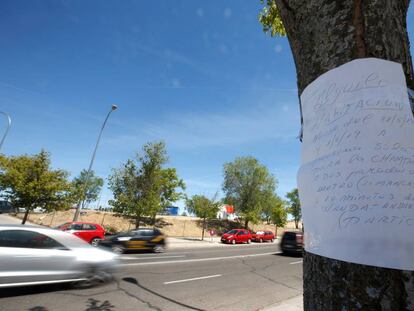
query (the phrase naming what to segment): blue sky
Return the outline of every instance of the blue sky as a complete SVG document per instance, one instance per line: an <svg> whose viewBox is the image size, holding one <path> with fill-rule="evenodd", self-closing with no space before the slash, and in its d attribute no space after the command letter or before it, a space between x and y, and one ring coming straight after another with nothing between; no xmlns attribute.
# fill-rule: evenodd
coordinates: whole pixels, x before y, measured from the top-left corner
<svg viewBox="0 0 414 311"><path fill-rule="evenodd" d="M169 0L151 1L14 1L2 0L0 6L0 109L10 114L14 123L1 152L9 155L32 154L43 148L51 152L53 167L68 170L73 178L88 165L101 124L112 103L120 107L110 118L99 149L94 168L97 174L105 178L126 159L133 157L145 142L162 139L166 142L170 161L168 165L176 167L179 175L187 183L187 193L213 196L217 190L221 190L223 163L234 160L238 156L252 155L266 165L279 181L278 193L282 196L296 186L296 174L299 164L300 143L296 138L300 129L295 67L286 38L271 38L263 33L257 19L261 6L259 1L218 0L212 1ZM110 191L105 188L102 193L101 204L110 199Z"/></svg>

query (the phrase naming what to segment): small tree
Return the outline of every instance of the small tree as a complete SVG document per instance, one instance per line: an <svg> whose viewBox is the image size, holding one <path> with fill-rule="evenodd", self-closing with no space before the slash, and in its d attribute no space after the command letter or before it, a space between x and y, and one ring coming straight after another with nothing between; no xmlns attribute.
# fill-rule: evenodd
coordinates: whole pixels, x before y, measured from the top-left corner
<svg viewBox="0 0 414 311"><path fill-rule="evenodd" d="M279 198L280 199L276 200L274 205L272 205L271 213L270 217L271 223L275 224L275 237L277 237L277 231L278 227L284 227L287 221L287 211L285 207L285 203Z"/></svg>
<svg viewBox="0 0 414 311"><path fill-rule="evenodd" d="M62 170L51 170L50 154L43 150L40 153L32 156L27 155L7 157L3 156L0 157L0 189L2 193L2 197L10 201L15 208L25 208L25 213L21 224L25 224L30 211L37 207L43 208L47 211L66 208L72 203L72 197L70 194L70 184L67 179L68 173Z"/></svg>
<svg viewBox="0 0 414 311"><path fill-rule="evenodd" d="M74 201L78 203L82 203L82 208L85 203L88 204L97 200L100 192L102 188L104 181L103 179L95 175L94 170L90 171L88 178L88 171L85 169L81 171L79 176L75 178L72 182L72 194L74 198Z"/></svg>
<svg viewBox="0 0 414 311"><path fill-rule="evenodd" d="M226 195L225 200L226 202L235 206L237 212L244 220L246 230L249 222L257 223L261 218L264 207L269 198L274 194L277 182L273 175L271 175L266 167L260 164L258 160L252 157L240 157L233 161L224 165L224 175L223 190Z"/></svg>
<svg viewBox="0 0 414 311"><path fill-rule="evenodd" d="M294 220L296 229L298 229L298 225L302 217L301 208L299 198L298 191L297 187L290 192L287 193L286 196L288 198L289 204L288 212L292 215Z"/></svg>
<svg viewBox="0 0 414 311"><path fill-rule="evenodd" d="M270 224L272 223L272 216L275 206L283 206L284 204L283 200L276 194L273 194L268 196L267 200L264 204L262 212L262 220L267 222L265 223Z"/></svg>
<svg viewBox="0 0 414 311"><path fill-rule="evenodd" d="M186 207L189 212L194 214L198 217L202 219L202 240L204 240L204 237L206 225L206 221L212 219L216 218L220 203L215 201L215 199L211 200L205 196L201 195L195 195L190 198L186 200Z"/></svg>
<svg viewBox="0 0 414 311"><path fill-rule="evenodd" d="M113 174L109 178L109 188L113 191L114 199L109 201L115 212L135 219L135 225L138 229L143 216L151 216L155 222L155 215L161 210L182 197L182 193L177 191L177 189L184 189L185 185L183 181L178 178L175 168L162 168L167 160L164 142L155 142L144 145L142 155L138 155L135 160L129 160L124 164L122 168L113 170Z"/></svg>

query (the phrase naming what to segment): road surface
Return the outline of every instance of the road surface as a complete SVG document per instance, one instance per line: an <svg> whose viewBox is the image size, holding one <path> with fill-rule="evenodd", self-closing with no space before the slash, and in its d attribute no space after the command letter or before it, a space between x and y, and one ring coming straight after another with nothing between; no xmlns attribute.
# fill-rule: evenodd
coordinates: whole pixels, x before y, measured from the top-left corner
<svg viewBox="0 0 414 311"><path fill-rule="evenodd" d="M216 248L174 250L162 254L144 253L122 255L121 266L116 274L113 282L87 289L74 289L67 286L45 286L34 288L15 288L0 291L0 309L5 311L12 310L50 311L55 310L83 310L87 311L98 310L106 311L117 310L240 310L257 310L302 294L302 258L283 256L279 253L277 244L271 243L240 245Z"/></svg>

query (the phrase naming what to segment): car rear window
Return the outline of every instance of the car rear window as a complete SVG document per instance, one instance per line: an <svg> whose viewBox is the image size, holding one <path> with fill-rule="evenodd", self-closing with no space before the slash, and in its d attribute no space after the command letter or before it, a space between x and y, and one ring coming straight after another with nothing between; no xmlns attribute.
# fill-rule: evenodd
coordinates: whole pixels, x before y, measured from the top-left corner
<svg viewBox="0 0 414 311"><path fill-rule="evenodd" d="M283 237L283 239L288 240L296 240L296 233L292 232L286 232Z"/></svg>
<svg viewBox="0 0 414 311"><path fill-rule="evenodd" d="M73 230L83 230L83 225L81 224L71 224L70 229Z"/></svg>
<svg viewBox="0 0 414 311"><path fill-rule="evenodd" d="M97 229L96 226L95 226L91 224L83 224L83 230L95 230Z"/></svg>

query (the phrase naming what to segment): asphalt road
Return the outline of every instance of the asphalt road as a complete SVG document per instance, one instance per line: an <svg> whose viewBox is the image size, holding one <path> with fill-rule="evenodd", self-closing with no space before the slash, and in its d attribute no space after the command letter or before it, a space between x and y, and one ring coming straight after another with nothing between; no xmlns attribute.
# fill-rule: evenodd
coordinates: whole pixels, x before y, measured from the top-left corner
<svg viewBox="0 0 414 311"><path fill-rule="evenodd" d="M239 245L217 248L175 250L161 254L143 253L122 255L121 264L113 282L87 289L74 289L67 285L24 288L14 288L0 291L0 310L28 310L35 311L70 310L101 311L123 310L258 310L270 305L302 294L302 258L282 256L279 252L277 243L262 244Z"/></svg>

